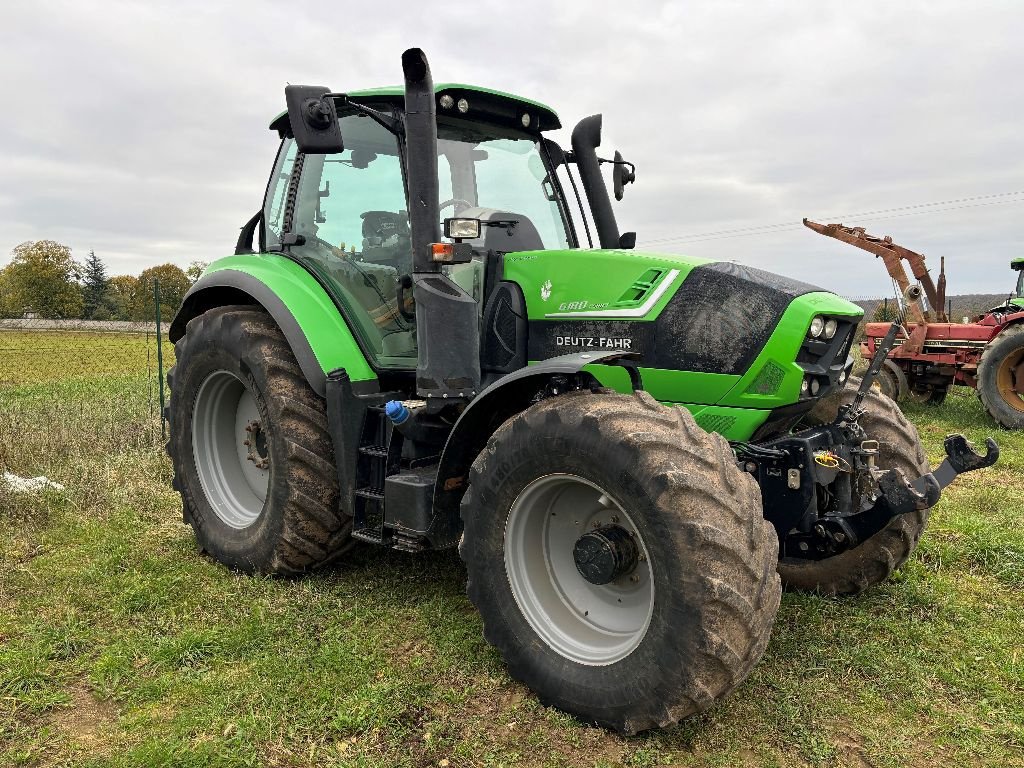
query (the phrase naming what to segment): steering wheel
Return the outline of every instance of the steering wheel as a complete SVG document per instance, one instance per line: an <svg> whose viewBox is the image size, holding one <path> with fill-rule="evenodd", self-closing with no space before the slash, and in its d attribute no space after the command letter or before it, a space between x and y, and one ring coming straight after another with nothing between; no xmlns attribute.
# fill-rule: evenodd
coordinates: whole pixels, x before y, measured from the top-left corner
<svg viewBox="0 0 1024 768"><path fill-rule="evenodd" d="M439 211L449 206L452 206L456 208L455 213L459 213L463 210L474 207L473 204L466 200L459 198L452 198L440 204ZM458 209L458 204L462 204L462 208Z"/></svg>

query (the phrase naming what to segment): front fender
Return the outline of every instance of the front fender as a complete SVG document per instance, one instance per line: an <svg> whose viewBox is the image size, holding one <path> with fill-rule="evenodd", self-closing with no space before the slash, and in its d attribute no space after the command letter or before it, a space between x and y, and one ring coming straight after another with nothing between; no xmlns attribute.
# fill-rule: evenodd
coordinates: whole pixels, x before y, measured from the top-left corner
<svg viewBox="0 0 1024 768"><path fill-rule="evenodd" d="M188 321L215 307L236 304L258 304L270 314L285 336L310 386L321 396L325 394L327 372L343 367L353 382L375 380L376 376L343 317L324 289L301 265L284 257L271 254L254 254L227 257L214 262L188 292L170 327L168 337L174 343L184 335Z"/></svg>
<svg viewBox="0 0 1024 768"><path fill-rule="evenodd" d="M480 393L461 414L447 440L439 462L434 495L435 520L458 520L459 508L471 464L486 445L491 435L508 419L529 407L535 396L553 376L584 372L587 366L605 364L613 358L619 358L629 355L619 350L608 350L603 352L570 354L553 358L522 368L499 379ZM456 531L462 526L453 526Z"/></svg>

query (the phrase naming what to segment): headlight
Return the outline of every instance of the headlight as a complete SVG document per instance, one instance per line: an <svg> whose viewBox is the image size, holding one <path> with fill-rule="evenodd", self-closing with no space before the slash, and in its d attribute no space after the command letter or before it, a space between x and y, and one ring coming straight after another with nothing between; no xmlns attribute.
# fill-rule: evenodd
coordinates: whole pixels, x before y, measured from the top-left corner
<svg viewBox="0 0 1024 768"><path fill-rule="evenodd" d="M828 319L824 326L824 332L825 338L831 340L835 335L837 331L838 325L837 321L834 319Z"/></svg>
<svg viewBox="0 0 1024 768"><path fill-rule="evenodd" d="M810 325L809 333L812 338L816 338L820 337L825 327L825 320L820 316L815 316Z"/></svg>
<svg viewBox="0 0 1024 768"><path fill-rule="evenodd" d="M809 382L807 378L803 378L801 385L801 395L807 395L809 391Z"/></svg>
<svg viewBox="0 0 1024 768"><path fill-rule="evenodd" d="M820 384L817 378L811 380L810 387L810 392L812 396L816 397L818 395L820 388Z"/></svg>

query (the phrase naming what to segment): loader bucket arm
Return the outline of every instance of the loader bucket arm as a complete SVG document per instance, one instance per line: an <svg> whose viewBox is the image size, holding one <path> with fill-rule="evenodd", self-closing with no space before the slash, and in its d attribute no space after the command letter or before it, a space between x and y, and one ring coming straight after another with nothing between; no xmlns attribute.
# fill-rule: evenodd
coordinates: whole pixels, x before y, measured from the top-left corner
<svg viewBox="0 0 1024 768"><path fill-rule="evenodd" d="M917 322L925 322L929 319L918 304L908 294L911 285L901 261L906 260L910 265L913 275L921 284L929 303L935 312L937 321L946 322L945 310L944 287L941 293L936 287L927 269L924 256L894 243L890 237L878 237L867 234L863 228L845 226L839 223L833 224L820 224L805 218L803 222L805 226L820 234L832 237L874 254L882 259L890 276L897 284L902 294L908 297L911 310Z"/></svg>

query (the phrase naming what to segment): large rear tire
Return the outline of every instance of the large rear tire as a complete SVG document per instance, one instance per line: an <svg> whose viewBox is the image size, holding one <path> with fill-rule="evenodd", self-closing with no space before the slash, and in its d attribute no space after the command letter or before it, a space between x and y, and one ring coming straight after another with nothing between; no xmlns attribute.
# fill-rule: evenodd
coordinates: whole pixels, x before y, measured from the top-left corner
<svg viewBox="0 0 1024 768"><path fill-rule="evenodd" d="M483 616L485 638L500 651L512 676L529 685L543 702L626 734L668 724L705 709L736 687L749 674L768 642L782 588L775 570L778 544L774 529L763 520L759 487L739 469L725 439L702 431L685 409L664 407L647 395L573 393L544 400L500 426L474 464L461 510L466 529L459 549L468 569L468 594ZM597 532L614 529L607 536L635 543L635 566L603 584L587 578L575 552Z"/></svg>
<svg viewBox="0 0 1024 768"><path fill-rule="evenodd" d="M168 376L171 387L169 452L174 467L174 486L181 493L185 521L193 527L199 547L221 563L241 571L288 575L305 572L340 555L350 543L351 518L339 508L339 495L332 444L327 431L325 402L309 387L284 336L267 314L251 307L221 307L193 318L175 348L177 363Z"/></svg>
<svg viewBox="0 0 1024 768"><path fill-rule="evenodd" d="M828 594L857 594L885 580L910 557L927 525L929 510L922 510L901 515L893 519L880 531L856 547L831 557L819 560L789 557L780 559L778 569L784 585L790 589ZM864 401L865 412L859 422L869 437L879 442L878 465L882 468L900 468L910 480L931 471L915 427L906 419L895 402L881 393L869 391ZM851 401L860 385L860 378L851 378L846 388L840 393L824 400L812 411L811 420L817 423L827 423L835 420L840 405Z"/></svg>
<svg viewBox="0 0 1024 768"><path fill-rule="evenodd" d="M1003 427L1009 429L1024 429L1024 397L1019 393L1020 381L1024 376L1024 325L1016 325L1004 330L984 350L978 367L978 394L986 410Z"/></svg>

